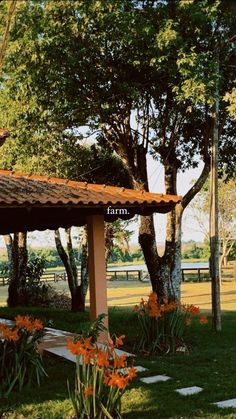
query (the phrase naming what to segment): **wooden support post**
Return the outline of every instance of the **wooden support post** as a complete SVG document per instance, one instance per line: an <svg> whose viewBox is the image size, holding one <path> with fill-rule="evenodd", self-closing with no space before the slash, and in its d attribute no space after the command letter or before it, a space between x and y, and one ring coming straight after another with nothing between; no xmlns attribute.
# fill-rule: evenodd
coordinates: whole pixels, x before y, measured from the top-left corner
<svg viewBox="0 0 236 419"><path fill-rule="evenodd" d="M200 284L201 280L200 269L198 269L198 281Z"/></svg>
<svg viewBox="0 0 236 419"><path fill-rule="evenodd" d="M105 250L105 240L104 223L104 219L103 215L93 215L87 217L88 233L88 249L89 259L88 263L89 273L90 299L90 316L92 321L95 321L98 315L103 314L108 314L107 299L107 288L106 273ZM108 327L108 320L106 316L104 323L105 326ZM105 340L105 336L100 337L100 341L103 337Z"/></svg>

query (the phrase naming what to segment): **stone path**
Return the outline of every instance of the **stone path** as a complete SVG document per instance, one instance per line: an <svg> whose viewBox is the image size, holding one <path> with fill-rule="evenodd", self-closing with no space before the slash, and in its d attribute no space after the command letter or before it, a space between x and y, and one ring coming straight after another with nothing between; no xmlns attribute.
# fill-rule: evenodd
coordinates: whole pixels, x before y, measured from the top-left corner
<svg viewBox="0 0 236 419"><path fill-rule="evenodd" d="M186 396L190 395L197 394L203 390L201 387L195 386L191 386L193 387L189 387L178 389L175 390L175 391L182 395Z"/></svg>
<svg viewBox="0 0 236 419"><path fill-rule="evenodd" d="M164 382L170 379L171 377L164 375L155 375L157 376L152 376L139 379L141 380L141 381L147 384L152 384L158 382Z"/></svg>
<svg viewBox="0 0 236 419"><path fill-rule="evenodd" d="M236 408L236 398L232 399L227 400L214 403L213 404L221 408L227 408L231 407Z"/></svg>
<svg viewBox="0 0 236 419"><path fill-rule="evenodd" d="M76 362L76 358L67 348L67 340L74 337L75 334L57 329L49 328L45 328L45 334L43 337L39 346L40 351L45 351L54 355L56 355L73 362ZM156 375L152 376L140 378L140 381L148 385L153 384L159 382L165 382L172 378L166 375ZM195 385L191 387L187 387L174 390L182 396L189 396L200 393L204 389ZM236 408L236 398L233 399L225 400L213 403L215 405L220 408L227 408L231 407ZM0 319L0 322L10 326L14 325L13 321L5 319ZM128 356L134 356L136 355L117 349L116 350L117 354L120 355L126 354ZM138 373L146 372L148 369L141 366L136 366ZM101 347L105 345L100 344Z"/></svg>

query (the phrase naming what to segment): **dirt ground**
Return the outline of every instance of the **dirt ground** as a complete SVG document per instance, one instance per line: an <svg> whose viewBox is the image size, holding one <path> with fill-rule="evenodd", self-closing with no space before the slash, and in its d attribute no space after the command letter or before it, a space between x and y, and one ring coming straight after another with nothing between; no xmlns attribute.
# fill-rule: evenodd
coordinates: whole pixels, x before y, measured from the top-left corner
<svg viewBox="0 0 236 419"><path fill-rule="evenodd" d="M151 289L150 283L143 284L137 281L108 281L108 305L111 307L115 306L119 307L132 306L140 301L141 297L145 298L150 293ZM182 283L182 302L184 303L196 305L203 309L211 309L211 282L205 282L203 283ZM236 281L222 283L221 290L221 295L222 309L226 311L231 311L236 310ZM6 305L7 293L7 286L0 286L0 306ZM63 291L68 292L68 287L64 281L61 281L55 284L51 283L59 291ZM86 302L89 303L89 294Z"/></svg>

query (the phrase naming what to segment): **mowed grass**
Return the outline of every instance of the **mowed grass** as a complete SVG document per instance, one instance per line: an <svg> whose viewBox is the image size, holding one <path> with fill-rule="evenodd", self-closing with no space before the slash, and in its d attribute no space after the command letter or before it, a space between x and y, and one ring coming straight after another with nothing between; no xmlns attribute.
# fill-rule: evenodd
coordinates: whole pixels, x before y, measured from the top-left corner
<svg viewBox="0 0 236 419"><path fill-rule="evenodd" d="M124 307L133 306L140 302L141 297L149 296L148 295L152 289L150 283L142 283L139 281L108 281L107 285L108 303L109 307ZM202 309L211 310L211 282L203 282L201 283L182 283L181 287L182 303L193 304L197 305ZM236 281L230 281L228 282L223 282L221 288L221 303L223 311L236 311ZM69 295L68 284L64 281L50 283L57 291L64 292ZM7 301L8 286L0 286L0 306L5 306ZM87 307L89 307L89 292L86 301Z"/></svg>
<svg viewBox="0 0 236 419"><path fill-rule="evenodd" d="M210 323L205 326L200 326L196 320L187 331L186 339L190 348L189 354L184 354L149 357L136 357L135 364L147 367L148 371L139 375L138 377L160 374L168 374L172 379L166 382L147 385L143 383L137 378L123 396L122 407L124 419L159 419L170 418L174 419L205 418L217 419L219 418L236 419L236 409L219 409L211 403L222 400L236 398L235 378L236 366L236 312L228 312L223 315L223 331L218 334L212 332ZM69 362L46 356L45 361L48 376L40 388L25 388L21 394L14 394L7 400L0 400L0 417L15 419L64 419L71 413L71 406L67 390L67 378L72 384L74 377L74 366ZM0 316L11 318L18 312L31 314L37 317L54 322L54 326L77 332L82 329L84 324L88 322L89 316L88 311L82 315L55 310L29 309L15 310L0 308ZM132 309L112 308L109 313L111 333L125 334L126 349L131 350L133 343L138 337L138 326ZM203 391L197 395L184 397L176 393L175 389L194 385L202 387Z"/></svg>

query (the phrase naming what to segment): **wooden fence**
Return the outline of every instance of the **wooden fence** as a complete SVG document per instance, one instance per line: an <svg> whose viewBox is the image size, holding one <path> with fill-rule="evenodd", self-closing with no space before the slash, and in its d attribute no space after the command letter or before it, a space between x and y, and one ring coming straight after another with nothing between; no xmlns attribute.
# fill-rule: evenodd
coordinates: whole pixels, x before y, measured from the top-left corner
<svg viewBox="0 0 236 419"><path fill-rule="evenodd" d="M123 269L125 270L113 270L115 271L107 270L107 280L112 281L124 280L127 281L138 280L142 282L149 282L149 276L147 272L142 270L129 270ZM205 267L203 268L182 268L182 280L184 283L187 279L189 281L193 280L192 275L194 272L194 280L197 273L197 282L209 280L209 268ZM52 282L65 281L67 280L67 276L65 271L60 271L56 272L47 272L42 275L41 280L43 282ZM224 267L223 272L224 273L223 278L224 280L229 277L236 281L236 263L234 263L228 267ZM5 276L0 276L0 285L8 285L8 278Z"/></svg>

